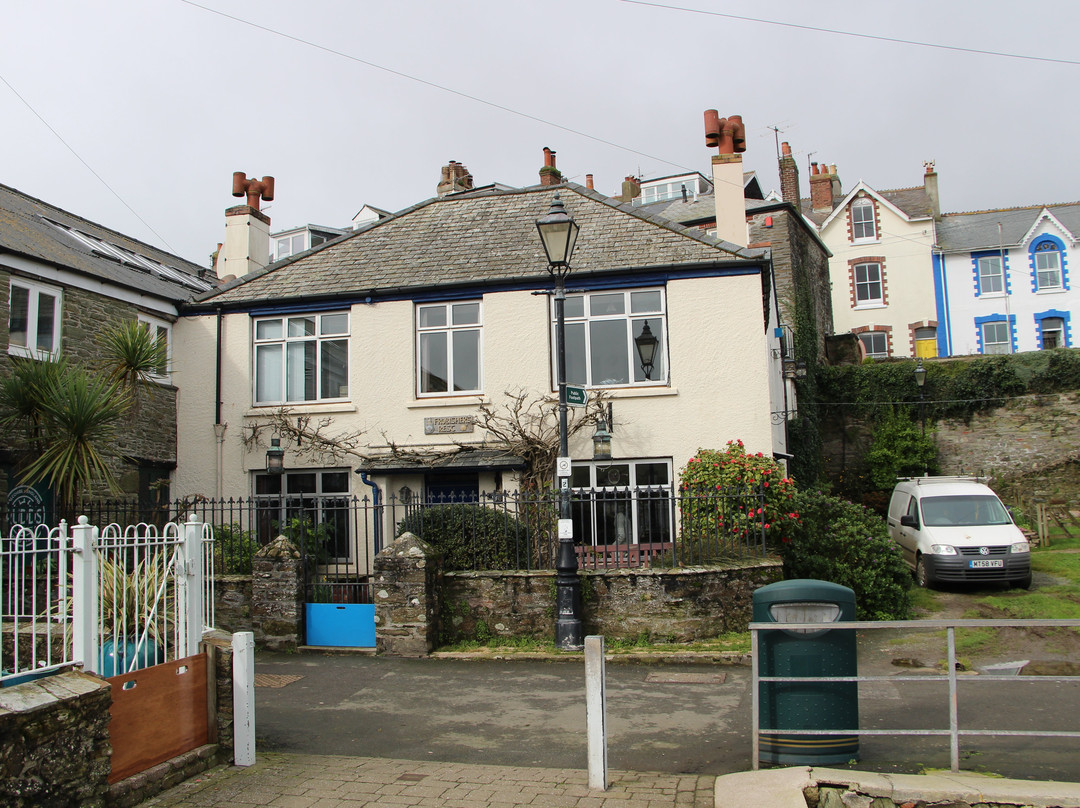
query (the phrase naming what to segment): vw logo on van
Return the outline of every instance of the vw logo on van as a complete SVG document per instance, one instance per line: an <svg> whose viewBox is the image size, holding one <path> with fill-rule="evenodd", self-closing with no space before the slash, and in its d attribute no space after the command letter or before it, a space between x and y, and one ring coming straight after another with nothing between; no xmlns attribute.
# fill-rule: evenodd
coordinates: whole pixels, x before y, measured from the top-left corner
<svg viewBox="0 0 1080 808"><path fill-rule="evenodd" d="M980 556L981 555L988 555L990 551L988 547L984 546L979 549Z"/></svg>

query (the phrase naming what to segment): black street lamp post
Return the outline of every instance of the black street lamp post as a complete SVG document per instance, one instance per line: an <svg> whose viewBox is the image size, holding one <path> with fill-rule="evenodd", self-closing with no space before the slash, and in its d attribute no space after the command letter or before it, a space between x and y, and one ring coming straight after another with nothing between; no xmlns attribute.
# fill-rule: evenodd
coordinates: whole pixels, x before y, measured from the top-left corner
<svg viewBox="0 0 1080 808"><path fill-rule="evenodd" d="M559 492L558 551L557 557L555 643L557 648L575 650L583 648L583 632L581 618L581 586L573 534L570 495L570 478L567 416L565 324L565 278L570 272L570 261L580 228L565 209L557 191L548 214L536 222L555 285L556 345L560 448L556 476Z"/></svg>

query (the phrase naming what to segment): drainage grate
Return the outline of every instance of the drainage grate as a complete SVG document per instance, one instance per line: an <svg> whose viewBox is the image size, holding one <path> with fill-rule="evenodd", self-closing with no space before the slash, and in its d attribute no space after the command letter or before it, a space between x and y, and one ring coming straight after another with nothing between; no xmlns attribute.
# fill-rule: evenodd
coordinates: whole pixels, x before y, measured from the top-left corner
<svg viewBox="0 0 1080 808"><path fill-rule="evenodd" d="M673 684L723 684L726 680L726 673L689 673L654 671L648 674L645 681L650 683Z"/></svg>
<svg viewBox="0 0 1080 808"><path fill-rule="evenodd" d="M301 675L278 675L272 674L256 673L254 679L255 686L260 687L281 688L305 677Z"/></svg>

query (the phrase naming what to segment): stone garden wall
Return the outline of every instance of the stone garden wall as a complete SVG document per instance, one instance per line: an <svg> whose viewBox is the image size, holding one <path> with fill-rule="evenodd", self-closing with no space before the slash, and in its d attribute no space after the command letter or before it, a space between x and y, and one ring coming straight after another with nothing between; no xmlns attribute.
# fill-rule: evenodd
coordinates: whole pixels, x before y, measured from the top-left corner
<svg viewBox="0 0 1080 808"><path fill-rule="evenodd" d="M598 634L610 639L648 639L684 642L713 638L725 632L745 630L752 613L752 594L757 588L783 579L780 561L762 560L745 566L674 569L643 569L582 572L583 629L586 634ZM439 596L439 638L442 643L499 636L547 639L552 634L555 572L453 572L442 575Z"/></svg>

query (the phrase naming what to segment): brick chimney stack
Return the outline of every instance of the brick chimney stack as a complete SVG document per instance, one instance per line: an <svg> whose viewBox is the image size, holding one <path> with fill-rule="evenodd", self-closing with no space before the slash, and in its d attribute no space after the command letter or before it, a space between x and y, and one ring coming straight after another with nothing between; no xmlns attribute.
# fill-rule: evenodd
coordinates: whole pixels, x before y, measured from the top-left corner
<svg viewBox="0 0 1080 808"><path fill-rule="evenodd" d="M226 227L224 243L217 253L214 269L219 279L242 276L267 266L270 256L270 218L259 209L260 201L272 201L274 197L274 178L266 175L260 180L247 178L245 172L234 172L232 193L233 197L246 197L246 203L226 209Z"/></svg>
<svg viewBox="0 0 1080 808"><path fill-rule="evenodd" d="M835 168L823 164L811 163L810 190L811 206L812 212L831 212L834 205L834 198L839 190L840 184Z"/></svg>
<svg viewBox="0 0 1080 808"><path fill-rule="evenodd" d="M556 168L556 152L548 147L544 147L544 166L539 170L540 180L540 184L544 186L560 185L563 181L562 173Z"/></svg>
<svg viewBox="0 0 1080 808"><path fill-rule="evenodd" d="M437 187L437 196L442 197L450 193L472 190L474 186L472 176L464 165L454 160L450 160L447 166L442 167L440 181Z"/></svg>
<svg viewBox="0 0 1080 808"><path fill-rule="evenodd" d="M799 175L796 161L793 156L788 142L783 142L781 146L782 152L779 162L779 169L782 200L792 204L798 208L800 200Z"/></svg>

